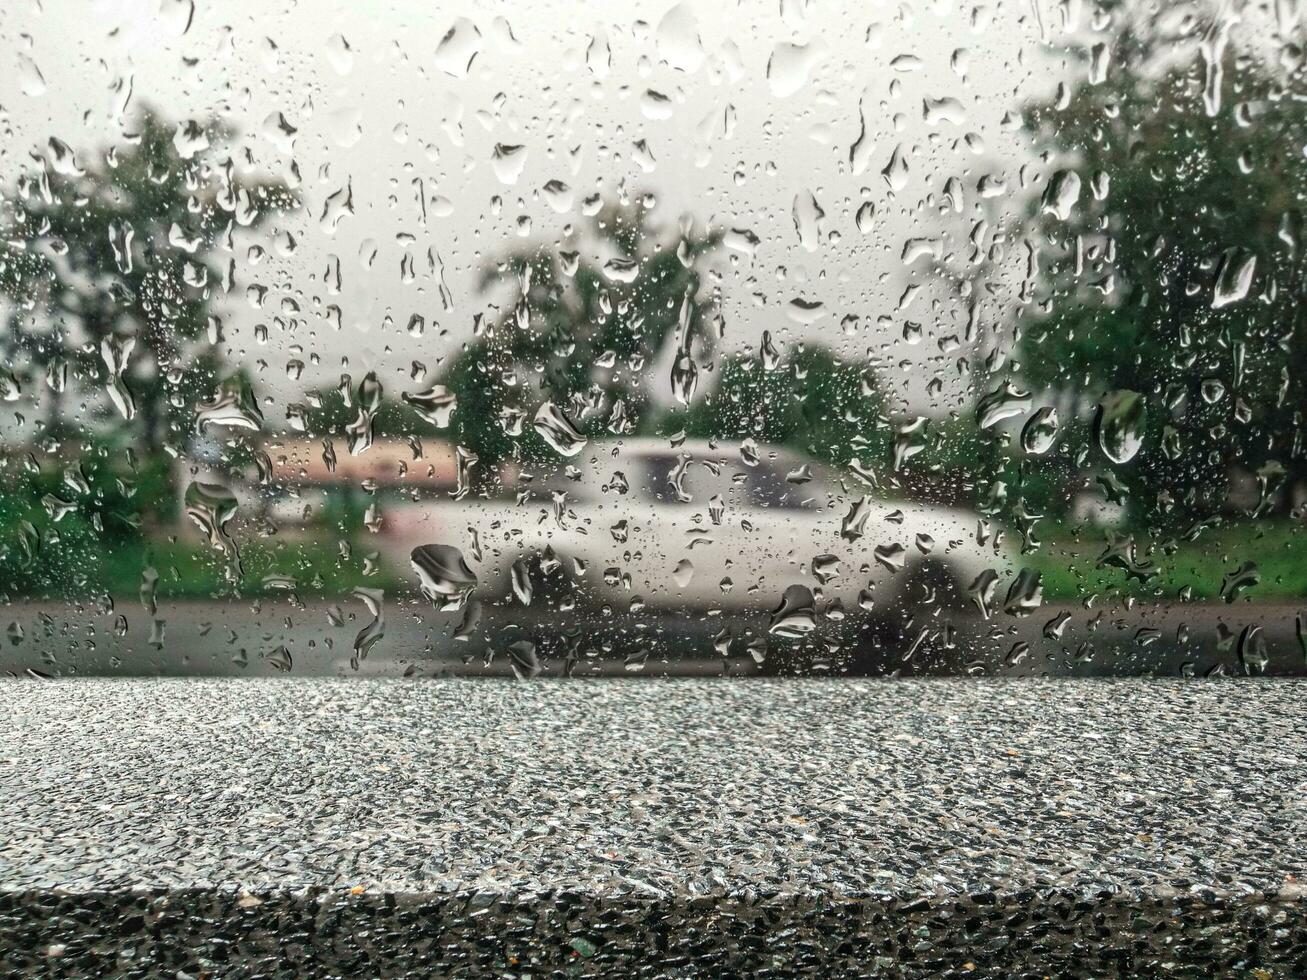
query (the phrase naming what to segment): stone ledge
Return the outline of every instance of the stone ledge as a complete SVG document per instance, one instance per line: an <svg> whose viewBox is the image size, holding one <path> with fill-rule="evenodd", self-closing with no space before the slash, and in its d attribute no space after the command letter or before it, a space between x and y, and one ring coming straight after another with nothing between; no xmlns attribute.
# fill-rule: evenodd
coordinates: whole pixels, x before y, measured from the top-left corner
<svg viewBox="0 0 1307 980"><path fill-rule="evenodd" d="M31 969L84 973L422 972L723 974L764 972L1085 973L1307 972L1307 733L1300 719L1307 683L1129 681L632 681L628 682L286 681L67 681L0 685L0 943Z"/></svg>
<svg viewBox="0 0 1307 980"><path fill-rule="evenodd" d="M1307 922L1301 904L1263 898L1143 900L1108 894L1081 897L1048 890L912 899L739 895L676 900L600 899L588 895L542 894L517 899L482 893L472 895L354 894L313 889L255 894L236 890L123 890L104 892L0 892L0 935L9 969L34 974L142 976L610 975L697 976L783 975L862 976L1182 975L1301 976L1307 966Z"/></svg>

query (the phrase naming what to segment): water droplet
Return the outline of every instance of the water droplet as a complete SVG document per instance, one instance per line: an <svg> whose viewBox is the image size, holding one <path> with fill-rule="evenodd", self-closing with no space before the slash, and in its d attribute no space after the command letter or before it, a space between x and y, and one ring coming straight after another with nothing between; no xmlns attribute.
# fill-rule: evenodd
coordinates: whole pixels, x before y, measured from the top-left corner
<svg viewBox="0 0 1307 980"><path fill-rule="evenodd" d="M923 118L927 125L936 126L942 123L961 125L966 122L967 114L963 105L958 99L948 96L939 98L926 98L923 102Z"/></svg>
<svg viewBox="0 0 1307 980"><path fill-rule="evenodd" d="M480 601L474 598L465 601L463 617L451 636L452 639L458 641L467 641L473 636L481 620L483 613L483 607Z"/></svg>
<svg viewBox="0 0 1307 980"><path fill-rule="evenodd" d="M1251 288L1256 268L1256 256L1239 247L1224 251L1217 270L1212 303L1212 308L1217 309L1237 303L1246 298Z"/></svg>
<svg viewBox="0 0 1307 980"><path fill-rule="evenodd" d="M1146 400L1141 394L1124 388L1110 393L1099 405L1095 413L1094 428L1100 448L1111 461L1120 464L1130 461L1138 452L1143 440L1146 417Z"/></svg>
<svg viewBox="0 0 1307 980"><path fill-rule="evenodd" d="M26 55L19 51L17 57L21 90L29 97L39 97L47 91L47 84L36 62Z"/></svg>
<svg viewBox="0 0 1307 980"><path fill-rule="evenodd" d="M1049 181L1042 198L1040 207L1042 213L1052 215L1061 220L1065 221L1069 219L1073 208L1078 201L1081 191L1081 181L1079 176L1074 170L1060 170L1055 172Z"/></svg>
<svg viewBox="0 0 1307 980"><path fill-rule="evenodd" d="M432 59L438 69L455 78L465 78L469 73L473 62L481 49L482 40L480 32L472 22L465 18L458 18L437 45Z"/></svg>
<svg viewBox="0 0 1307 980"><path fill-rule="evenodd" d="M1009 588L1004 603L1004 611L1009 615L1020 618L1031 615L1042 603L1042 584L1040 572L1023 566Z"/></svg>
<svg viewBox="0 0 1307 980"><path fill-rule="evenodd" d="M510 643L507 649L510 665L515 675L518 680L530 679L538 676L543 671L543 665L538 655L535 643L529 640L522 639Z"/></svg>
<svg viewBox="0 0 1307 980"><path fill-rule="evenodd" d="M840 573L839 565L840 559L835 555L827 553L813 557L811 564L812 574L820 584L825 585L837 578Z"/></svg>
<svg viewBox="0 0 1307 980"><path fill-rule="evenodd" d="M729 249L751 257L755 255L760 239L754 232L748 229L732 228L726 231L723 238L723 244Z"/></svg>
<svg viewBox="0 0 1307 980"><path fill-rule="evenodd" d="M603 268L605 276L610 280L628 284L633 282L638 278L640 271L640 264L638 259L618 256L611 258L605 262Z"/></svg>
<svg viewBox="0 0 1307 980"><path fill-rule="evenodd" d="M227 378L219 384L208 400L200 402L196 407L196 430L204 434L212 425L256 432L262 430L263 416L248 380L243 374L237 373Z"/></svg>
<svg viewBox="0 0 1307 980"><path fill-rule="evenodd" d="M173 144L179 156L184 160L188 160L203 152L209 148L210 143L206 129L201 124L194 120L187 120L178 124L173 137Z"/></svg>
<svg viewBox="0 0 1307 980"><path fill-rule="evenodd" d="M926 446L926 437L929 420L923 416L910 419L902 423L897 427L892 448L892 467L896 472L902 469L907 460L923 451ZM868 482L875 486L874 474Z"/></svg>
<svg viewBox="0 0 1307 980"><path fill-rule="evenodd" d="M546 182L542 189L542 194L549 205L557 214L564 214L572 209L574 202L574 195L570 187L561 180L554 179Z"/></svg>
<svg viewBox="0 0 1307 980"><path fill-rule="evenodd" d="M1011 381L1003 381L1000 385L980 398L976 408L977 423L981 429L991 428L999 422L1024 412L1030 408L1030 397L1029 393L1016 387Z"/></svg>
<svg viewBox="0 0 1307 980"><path fill-rule="evenodd" d="M108 382L106 386L108 400L112 401L119 414L130 423L136 416L136 398L123 378L123 372L127 370L127 364L136 345L136 337L124 337L106 336L99 344L99 352L108 370Z"/></svg>
<svg viewBox="0 0 1307 980"><path fill-rule="evenodd" d="M1264 674L1269 661L1265 638L1261 625L1251 624L1244 627L1237 644L1237 654L1241 665L1248 676L1255 676Z"/></svg>
<svg viewBox="0 0 1307 980"><path fill-rule="evenodd" d="M968 593L976 604L984 619L989 619L992 614L990 605L997 587L998 575L994 569L984 569L973 581L968 588Z"/></svg>
<svg viewBox="0 0 1307 980"><path fill-rule="evenodd" d="M373 445L374 437L375 417L382 404L383 388L375 372L368 372L359 384L355 399L358 410L358 415L355 421L345 427L348 443L348 448L351 455L361 455Z"/></svg>
<svg viewBox="0 0 1307 980"><path fill-rule="evenodd" d="M580 453L587 443L587 439L552 401L547 401L541 404L534 417L533 428L542 439L563 456L570 458Z"/></svg>
<svg viewBox="0 0 1307 980"><path fill-rule="evenodd" d="M910 177L908 165L903 155L901 146L896 146L893 150L889 161L881 173L890 189L896 193L903 190L906 186Z"/></svg>
<svg viewBox="0 0 1307 980"><path fill-rule="evenodd" d="M336 33L329 38L325 46L328 59L337 74L343 76L348 75L352 70L354 62L354 56L353 51L347 39L342 34Z"/></svg>
<svg viewBox="0 0 1307 980"><path fill-rule="evenodd" d="M477 577L467 564L460 550L452 546L440 544L430 544L414 548L410 555L411 566L419 576L421 593L439 610L446 611L455 610L461 607L477 584Z"/></svg>
<svg viewBox="0 0 1307 980"><path fill-rule="evenodd" d="M62 357L54 357L47 363L45 375L46 384L54 393L61 393L66 392L69 378L69 361Z"/></svg>
<svg viewBox="0 0 1307 980"><path fill-rule="evenodd" d="M906 557L906 550L903 545L896 542L877 546L872 553L876 562L891 572L896 572L904 568Z"/></svg>
<svg viewBox="0 0 1307 980"><path fill-rule="evenodd" d="M383 590L374 588L356 587L352 594L363 603L373 618L361 628L354 639L352 665L354 669L358 668L359 661L365 659L372 648L385 634L385 620L382 606L384 595Z"/></svg>
<svg viewBox="0 0 1307 980"><path fill-rule="evenodd" d="M791 321L806 326L810 326L823 318L826 312L825 306L821 301L808 299L801 297L794 297L786 305L786 315Z"/></svg>
<svg viewBox="0 0 1307 980"><path fill-rule="evenodd" d="M673 579L678 587L683 588L688 587L693 577L695 569L691 561L687 559L681 559L677 564L673 572Z"/></svg>
<svg viewBox="0 0 1307 980"><path fill-rule="evenodd" d="M525 557L519 557L513 563L510 570L510 580L513 593L524 606L530 606L533 597L534 589L531 579L529 560Z"/></svg>
<svg viewBox="0 0 1307 980"><path fill-rule="evenodd" d="M456 478L456 485L450 496L457 500L464 499L472 488L472 470L479 462L479 456L462 446L457 446L455 452Z"/></svg>
<svg viewBox="0 0 1307 980"><path fill-rule="evenodd" d="M868 234L874 229L875 208L874 204L868 201L861 204L856 212L855 219L856 226L859 232L863 234Z"/></svg>
<svg viewBox="0 0 1307 980"><path fill-rule="evenodd" d="M1237 9L1221 8L1220 12L1208 24L1199 44L1199 49L1204 71L1203 101L1206 115L1213 118L1220 113L1225 51L1232 25L1240 18Z"/></svg>
<svg viewBox="0 0 1307 980"><path fill-rule="evenodd" d="M698 32L698 27L691 4L684 2L672 7L659 22L655 35L659 55L670 67L686 73L694 73L703 63L706 56Z"/></svg>
<svg viewBox="0 0 1307 980"><path fill-rule="evenodd" d="M443 385L435 385L425 391L417 392L406 392L401 395L403 401L412 406L419 416L441 430L450 426L452 415L457 407L457 396Z"/></svg>
<svg viewBox="0 0 1307 980"><path fill-rule="evenodd" d="M232 569L239 579L240 571L240 558L238 550L227 530L227 526L237 513L239 502L234 493L224 486L217 484L193 481L184 494L185 513L206 536L209 544L229 559Z"/></svg>
<svg viewBox="0 0 1307 980"><path fill-rule="evenodd" d="M1111 61L1112 49L1108 43L1101 42L1092 45L1090 51L1090 57L1088 69L1088 82L1092 85L1103 84L1107 79Z"/></svg>
<svg viewBox="0 0 1307 980"><path fill-rule="evenodd" d="M51 136L48 140L49 157L51 168L57 173L63 176L74 177L80 177L85 175L85 171L77 162L74 151L68 144L56 137Z"/></svg>
<svg viewBox="0 0 1307 980"><path fill-rule="evenodd" d="M825 213L813 194L808 191L803 191L795 196L792 208L792 217L800 245L808 251L815 251L820 244Z"/></svg>
<svg viewBox="0 0 1307 980"><path fill-rule="evenodd" d="M766 74L772 96L779 98L786 98L797 93L807 85L812 71L820 60L822 53L820 43L814 42L802 45L783 42L776 45L767 63Z"/></svg>
<svg viewBox="0 0 1307 980"><path fill-rule="evenodd" d="M1021 444L1024 451L1034 455L1041 455L1049 451L1055 443L1059 430L1059 420L1055 407L1045 406L1036 410L1025 423L1021 431Z"/></svg>
<svg viewBox="0 0 1307 980"><path fill-rule="evenodd" d="M595 34L588 45L585 54L586 67L597 78L606 78L611 69L611 49L605 34L601 31Z"/></svg>
<svg viewBox="0 0 1307 980"><path fill-rule="evenodd" d="M7 402L15 402L19 400L22 394L22 387L20 381L8 371L0 370L0 400Z"/></svg>
<svg viewBox="0 0 1307 980"><path fill-rule="evenodd" d="M850 507L841 524L841 537L850 543L862 537L865 532L865 528L871 513L870 498L865 495L851 503Z"/></svg>
<svg viewBox="0 0 1307 980"><path fill-rule="evenodd" d="M492 152L491 162L494 172L501 183L508 185L516 184L524 169L527 157L527 148L522 145L514 145L496 144Z"/></svg>
<svg viewBox="0 0 1307 980"><path fill-rule="evenodd" d="M1260 572L1257 563L1250 561L1245 561L1235 569L1223 576L1220 595L1225 602L1232 603L1243 592L1259 584L1260 580Z"/></svg>
<svg viewBox="0 0 1307 980"><path fill-rule="evenodd" d="M133 270L133 241L135 232L133 226L128 221L115 219L110 221L108 227L108 238L114 258L115 265L120 273L124 275L130 275Z"/></svg>
<svg viewBox="0 0 1307 980"><path fill-rule="evenodd" d="M698 383L698 368L689 351L682 350L677 355L672 366L670 378L673 395L677 401L684 405L689 405L693 399Z"/></svg>
<svg viewBox="0 0 1307 980"><path fill-rule="evenodd" d="M796 584L788 587L784 590L780 604L771 613L768 630L771 634L787 638L801 638L816 629L816 618L815 601L812 591L806 586Z"/></svg>
<svg viewBox="0 0 1307 980"><path fill-rule="evenodd" d="M285 645L280 645L264 656L264 660L268 665L281 672L288 672L292 669L293 663L293 659L291 653Z"/></svg>

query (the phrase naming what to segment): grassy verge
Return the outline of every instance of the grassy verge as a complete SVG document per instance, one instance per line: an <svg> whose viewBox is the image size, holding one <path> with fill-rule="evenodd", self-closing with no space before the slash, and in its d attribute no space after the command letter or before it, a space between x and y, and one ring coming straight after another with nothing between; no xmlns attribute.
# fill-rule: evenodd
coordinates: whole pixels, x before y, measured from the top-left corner
<svg viewBox="0 0 1307 980"><path fill-rule="evenodd" d="M48 559L38 569L18 570L1 584L10 595L68 598L85 598L93 595L138 596L146 569L153 568L158 576L155 594L160 599L266 595L293 590L302 595L346 593L359 586L394 590L405 585L384 567L369 568L366 557L370 550L367 540L352 542L349 557L343 557L335 541L295 541L271 539L243 544L241 551L241 575L238 583L228 581L228 564L221 554L201 543L185 540L175 542L139 540L120 541L111 548L81 546L75 554L62 554L57 565Z"/></svg>
<svg viewBox="0 0 1307 980"><path fill-rule="evenodd" d="M143 571L152 567L158 574L156 594L160 599L270 595L294 589L300 595L344 594L359 586L406 592L416 585L399 570L366 561L375 544L361 532L348 538L348 554L343 556L336 539L258 539L241 544L242 574L239 584L227 581L227 564L222 555L195 538L130 538L109 544L92 535L66 535L62 541L44 544L32 561L21 561L12 550L0 564L0 596L84 599L98 595L136 596L141 588ZM1022 563L1041 572L1046 601L1077 601L1092 595L1174 601L1186 587L1193 601L1218 600L1225 577L1249 561L1256 563L1259 582L1243 592L1252 601L1307 599L1307 532L1301 524L1265 521L1208 530L1193 541L1157 542L1145 535L1136 535L1135 561L1157 570L1143 583L1118 567L1099 567L1109 536L1100 529L1049 528L1039 551L1022 557Z"/></svg>
<svg viewBox="0 0 1307 980"><path fill-rule="evenodd" d="M1107 534L1096 529L1073 535L1069 529L1050 533L1037 553L1024 556L1021 562L1041 572L1046 600L1077 600L1091 594L1175 599L1186 587L1194 600L1219 599L1224 578L1248 562L1256 563L1259 581L1242 593L1254 601L1307 598L1307 532L1301 524L1268 521L1233 525L1204 532L1195 541L1175 540L1168 547L1144 535L1136 535L1136 560L1156 566L1157 574L1142 583L1117 567L1099 567L1099 560L1107 546Z"/></svg>

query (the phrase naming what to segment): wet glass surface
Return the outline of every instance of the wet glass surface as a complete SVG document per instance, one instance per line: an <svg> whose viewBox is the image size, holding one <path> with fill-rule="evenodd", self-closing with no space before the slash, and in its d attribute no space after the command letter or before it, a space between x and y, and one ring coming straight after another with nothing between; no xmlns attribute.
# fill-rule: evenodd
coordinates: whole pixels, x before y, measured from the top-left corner
<svg viewBox="0 0 1307 980"><path fill-rule="evenodd" d="M1041 2L1003 5L764 3L314 4L107 1L6 6L0 103L0 671L36 677L99 674L915 674L1303 674L1307 669L1307 571L1302 217L1307 120L1302 14L1296 4Z"/></svg>

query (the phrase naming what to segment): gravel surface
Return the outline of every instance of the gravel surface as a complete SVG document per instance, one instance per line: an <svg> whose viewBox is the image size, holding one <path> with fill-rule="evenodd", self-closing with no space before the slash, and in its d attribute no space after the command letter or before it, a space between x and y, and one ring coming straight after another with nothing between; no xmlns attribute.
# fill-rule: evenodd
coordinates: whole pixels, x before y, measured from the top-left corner
<svg viewBox="0 0 1307 980"><path fill-rule="evenodd" d="M656 907L670 934L704 935L705 924L685 910L711 907L721 930L722 902L781 901L790 912L745 930L750 937L805 923L810 943L867 919L869 907L900 910L894 930L961 903L992 911L955 920L948 935L1013 934L1013 909L1079 908L1115 908L1130 934L1145 906L1162 921L1202 923L1213 908L1297 906L1307 893L1307 683L1292 681L615 681L537 682L284 679L5 682L0 690L0 940L63 958L82 905L105 903L101 916L125 916L122 894L202 903L211 923L283 902L346 903L359 915L381 896L437 903L448 935L473 922L469 903L496 903L510 918L558 902L580 903L547 932L555 946L595 967L595 948L616 956L623 923ZM475 972L509 967L505 928L497 948L425 961ZM951 951L941 968L1000 968L995 956L938 939L930 949ZM1301 911L1283 957L1304 956ZM1249 945L1222 911L1237 959ZM192 969L205 963L184 958L146 964ZM567 934L588 928L578 953ZM818 962L838 973L829 948ZM870 971L869 949L852 959Z"/></svg>

